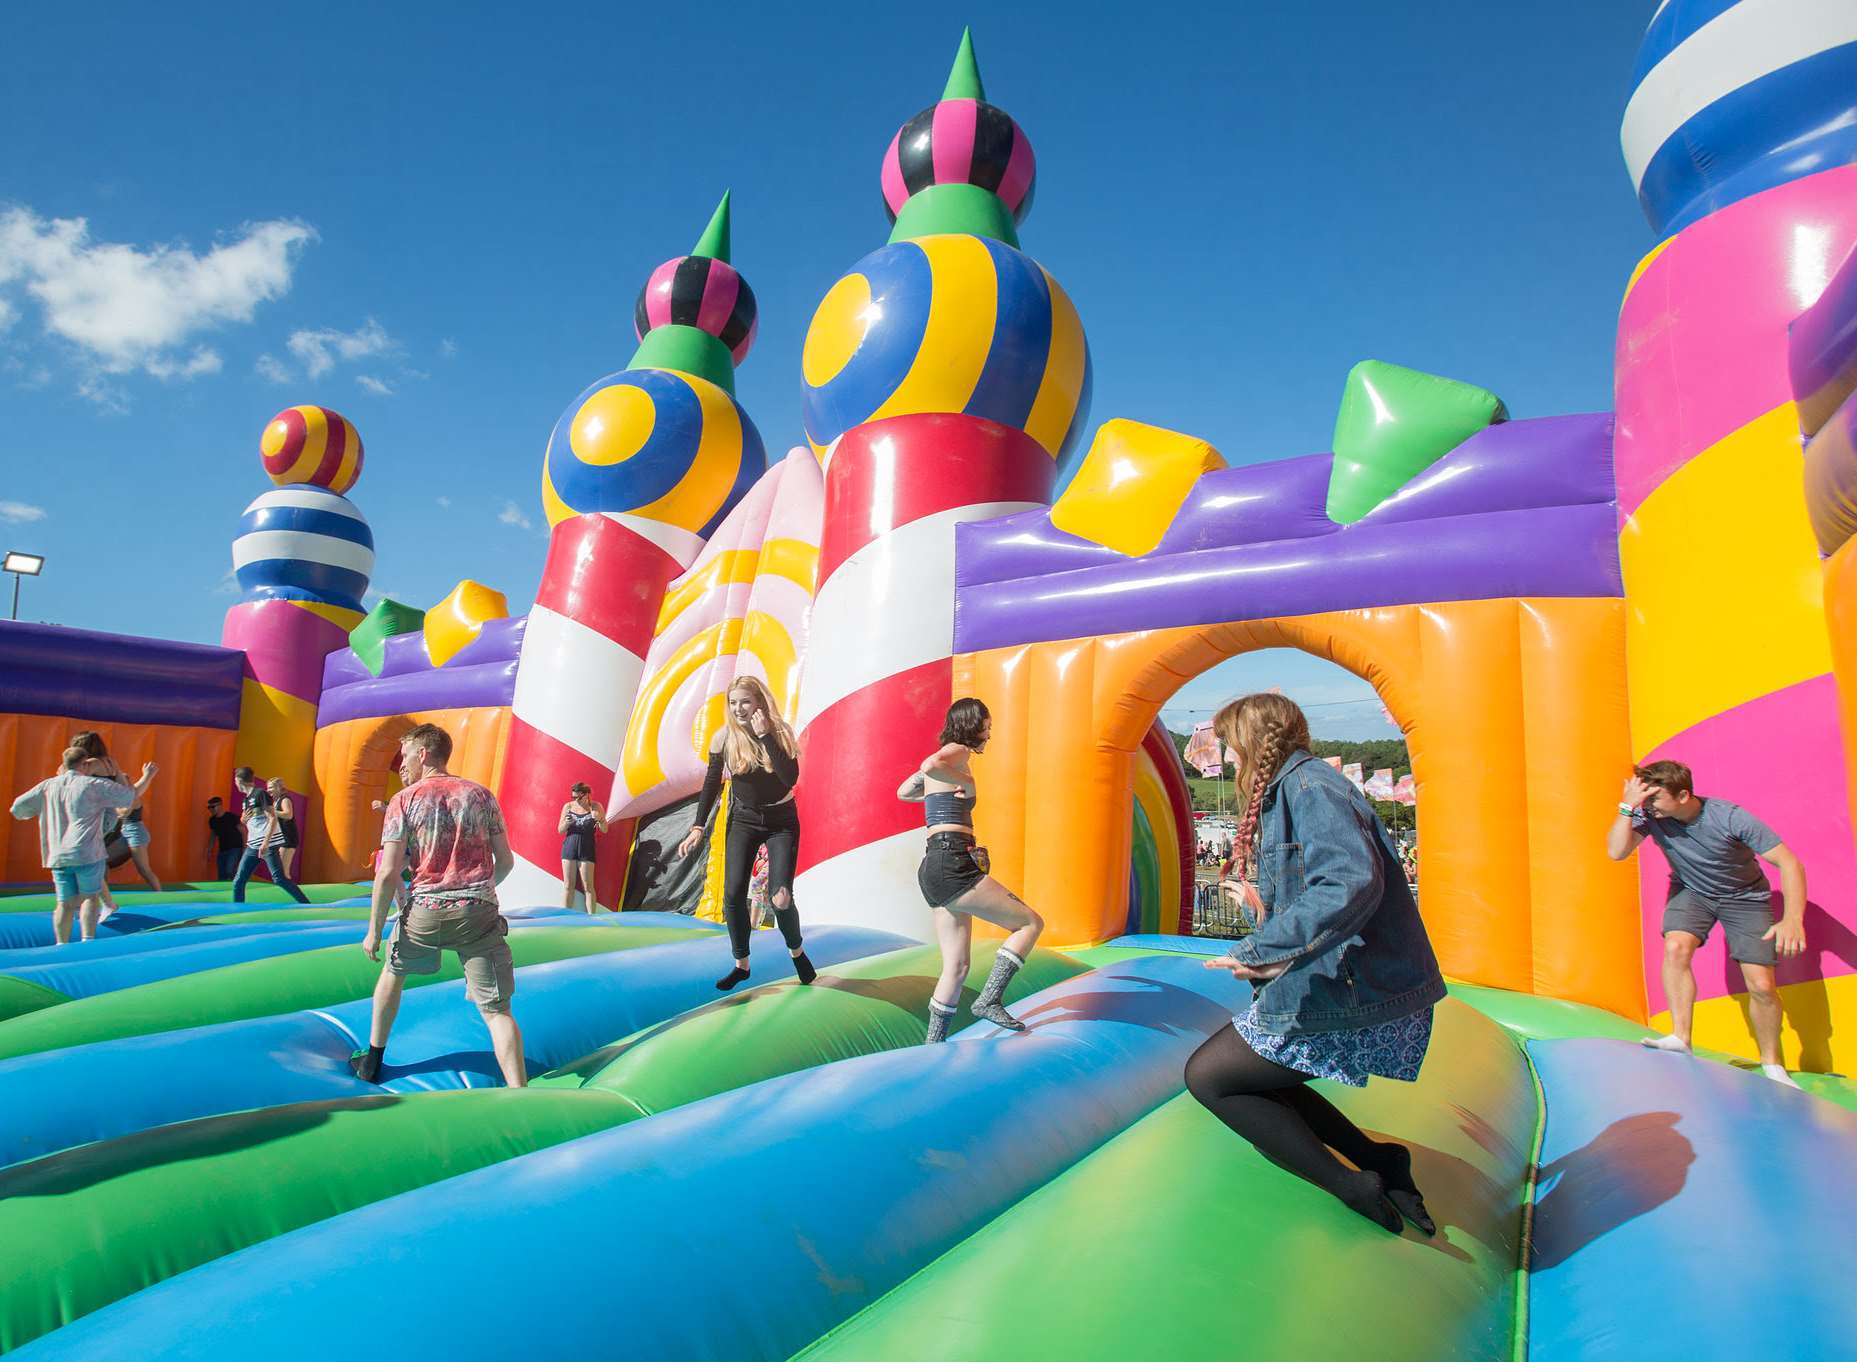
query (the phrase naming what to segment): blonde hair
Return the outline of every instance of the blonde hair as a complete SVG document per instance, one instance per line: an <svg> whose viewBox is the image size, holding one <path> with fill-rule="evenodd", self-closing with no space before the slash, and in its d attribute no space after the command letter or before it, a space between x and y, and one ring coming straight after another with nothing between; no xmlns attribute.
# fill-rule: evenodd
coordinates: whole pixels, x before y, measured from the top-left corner
<svg viewBox="0 0 1857 1362"><path fill-rule="evenodd" d="M1235 789L1244 797L1244 811L1234 838L1234 854L1242 871L1248 870L1254 861L1256 836L1264 795L1272 779L1293 752L1307 748L1311 742L1307 717L1295 702L1277 693L1257 693L1229 702L1216 713L1212 726L1220 739L1233 753L1236 769Z"/></svg>
<svg viewBox="0 0 1857 1362"><path fill-rule="evenodd" d="M725 695L725 725L723 743L724 765L731 774L740 775L756 768L772 771L772 767L751 729L736 719L732 706L726 703L727 698L738 691L748 691L767 716L768 738L776 742L787 757L797 757L797 742L791 726L785 721L765 684L756 677L744 674L733 681Z"/></svg>

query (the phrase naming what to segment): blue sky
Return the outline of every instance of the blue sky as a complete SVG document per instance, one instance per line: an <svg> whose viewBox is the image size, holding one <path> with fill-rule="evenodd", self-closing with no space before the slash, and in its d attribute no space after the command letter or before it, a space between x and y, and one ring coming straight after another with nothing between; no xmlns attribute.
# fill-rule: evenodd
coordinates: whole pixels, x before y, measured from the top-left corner
<svg viewBox="0 0 1857 1362"><path fill-rule="evenodd" d="M1609 407L1613 327L1624 280L1653 240L1632 196L1616 140L1628 75L1652 0L1349 2L1311 6L853 6L772 7L492 6L38 7L11 16L0 128L0 541L48 555L47 575L24 586L21 618L211 642L230 603L229 543L241 508L267 486L255 452L262 426L282 406L315 401L346 413L364 435L368 467L352 496L375 527L378 589L427 606L468 575L505 591L516 611L531 601L545 546L537 480L546 434L581 388L630 359L632 300L655 264L690 248L722 189L734 190L734 259L760 298L761 332L738 386L772 453L799 439L798 354L810 312L836 277L885 238L877 169L891 133L938 95L964 23L971 23L989 98L1019 119L1039 155L1038 195L1021 237L1078 302L1094 351L1092 421L1129 416L1209 437L1234 464L1327 449L1344 374L1357 358L1380 357L1493 387L1520 417ZM1297 654L1270 653L1227 665L1181 692L1182 707L1270 683L1314 704L1357 682ZM1319 717L1317 731L1352 737L1386 731L1373 704Z"/></svg>

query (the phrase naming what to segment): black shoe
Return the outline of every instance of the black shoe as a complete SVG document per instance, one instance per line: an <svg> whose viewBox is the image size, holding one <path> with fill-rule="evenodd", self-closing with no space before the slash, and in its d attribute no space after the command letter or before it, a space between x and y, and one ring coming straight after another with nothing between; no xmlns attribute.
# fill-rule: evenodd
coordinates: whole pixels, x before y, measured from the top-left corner
<svg viewBox="0 0 1857 1362"><path fill-rule="evenodd" d="M792 957L794 967L799 985L810 985L817 976L817 971L803 950L800 954Z"/></svg>
<svg viewBox="0 0 1857 1362"><path fill-rule="evenodd" d="M378 1083L381 1055L370 1048L353 1052L348 1061L349 1067L356 1077L367 1083Z"/></svg>
<svg viewBox="0 0 1857 1362"><path fill-rule="evenodd" d="M731 990L738 984L750 978L750 971L737 966L731 969L729 973L717 980L715 985L718 990L725 992Z"/></svg>

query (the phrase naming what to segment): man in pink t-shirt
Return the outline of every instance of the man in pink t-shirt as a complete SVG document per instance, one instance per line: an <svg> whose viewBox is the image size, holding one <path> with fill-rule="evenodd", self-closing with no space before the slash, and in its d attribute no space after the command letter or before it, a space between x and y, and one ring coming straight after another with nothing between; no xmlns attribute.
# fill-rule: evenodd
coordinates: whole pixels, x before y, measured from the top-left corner
<svg viewBox="0 0 1857 1362"><path fill-rule="evenodd" d="M402 866L412 871L411 902L403 911L374 993L369 1049L352 1057L351 1066L364 1081L377 1082L385 1049L400 1003L406 974L436 974L444 949L460 956L468 994L485 1019L506 1084L511 1087L527 1086L521 1032L510 1010L515 971L494 889L514 864L500 809L491 790L446 771L453 742L443 728L425 723L408 732L401 742L401 774L405 787L386 804L368 931L361 945L370 960L379 960L384 917L400 890Z"/></svg>

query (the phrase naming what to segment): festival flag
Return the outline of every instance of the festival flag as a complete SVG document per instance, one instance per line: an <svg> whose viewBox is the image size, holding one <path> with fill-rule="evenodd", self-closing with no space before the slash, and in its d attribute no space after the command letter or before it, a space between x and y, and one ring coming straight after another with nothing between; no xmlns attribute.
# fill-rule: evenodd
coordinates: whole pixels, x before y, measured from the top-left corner
<svg viewBox="0 0 1857 1362"><path fill-rule="evenodd" d="M1348 763L1341 768L1344 775L1357 789L1362 789L1364 785L1363 767L1362 763Z"/></svg>
<svg viewBox="0 0 1857 1362"><path fill-rule="evenodd" d="M1210 720L1197 724L1185 747L1182 760L1189 766L1197 770L1204 777L1212 777L1221 773L1224 762L1222 745L1214 732Z"/></svg>
<svg viewBox="0 0 1857 1362"><path fill-rule="evenodd" d="M1379 768L1374 771L1363 787L1363 791L1369 798L1382 801L1391 801L1394 796L1395 785L1392 768Z"/></svg>
<svg viewBox="0 0 1857 1362"><path fill-rule="evenodd" d="M1408 774L1400 778L1395 787L1392 798L1395 802L1405 805L1416 805L1416 791L1414 775Z"/></svg>
<svg viewBox="0 0 1857 1362"><path fill-rule="evenodd" d="M1338 771L1342 771L1342 762L1340 757L1336 756L1330 756L1323 759L1332 767Z"/></svg>

